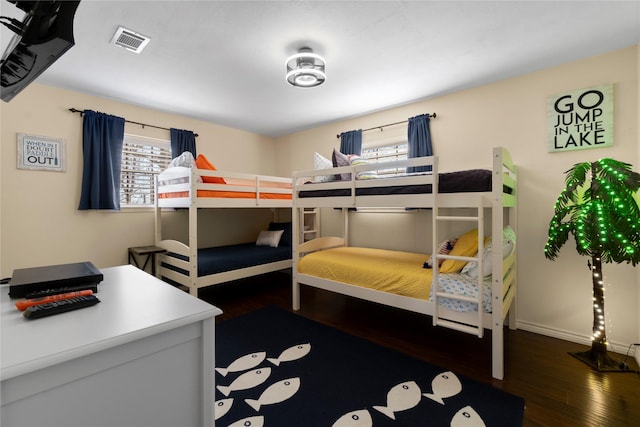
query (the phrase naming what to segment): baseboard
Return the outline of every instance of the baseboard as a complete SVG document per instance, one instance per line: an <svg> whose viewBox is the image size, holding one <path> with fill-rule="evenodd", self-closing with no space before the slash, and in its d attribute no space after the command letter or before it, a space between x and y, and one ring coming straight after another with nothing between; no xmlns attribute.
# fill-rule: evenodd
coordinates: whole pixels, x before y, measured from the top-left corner
<svg viewBox="0 0 640 427"><path fill-rule="evenodd" d="M533 323L521 321L516 321L517 328L534 333L584 345L591 346L591 337L578 334ZM616 353L625 354L631 343L612 342L614 341L609 340L608 350ZM636 348L635 356L636 360L640 360L640 349Z"/></svg>
<svg viewBox="0 0 640 427"><path fill-rule="evenodd" d="M585 336L562 330L548 327L529 322L517 321L517 328L542 335L584 345L591 345L591 341L590 337Z"/></svg>

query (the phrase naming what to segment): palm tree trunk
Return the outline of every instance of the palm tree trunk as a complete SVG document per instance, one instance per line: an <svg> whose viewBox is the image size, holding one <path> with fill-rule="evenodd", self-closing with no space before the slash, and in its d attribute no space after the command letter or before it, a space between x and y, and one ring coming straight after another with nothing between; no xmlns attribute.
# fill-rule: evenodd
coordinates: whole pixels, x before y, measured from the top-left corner
<svg viewBox="0 0 640 427"><path fill-rule="evenodd" d="M578 353L570 353L575 357L586 363L599 371L625 371L621 364L610 357L607 352L607 344L605 318L604 297L604 287L602 277L602 264L600 254L592 256L591 267L593 291L593 332L591 349L587 351Z"/></svg>
<svg viewBox="0 0 640 427"><path fill-rule="evenodd" d="M607 344L605 323L604 300L604 288L602 278L602 265L600 255L594 255L592 258L592 265L591 269L592 273L593 299L593 323L592 332L593 330L591 352L592 356L599 366L607 357L607 351L606 344Z"/></svg>

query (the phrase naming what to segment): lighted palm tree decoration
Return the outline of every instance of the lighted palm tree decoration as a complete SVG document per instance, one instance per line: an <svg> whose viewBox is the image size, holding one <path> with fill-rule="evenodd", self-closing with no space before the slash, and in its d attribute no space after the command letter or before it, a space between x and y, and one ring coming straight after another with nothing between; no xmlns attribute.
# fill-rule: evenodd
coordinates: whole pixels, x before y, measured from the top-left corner
<svg viewBox="0 0 640 427"><path fill-rule="evenodd" d="M640 174L632 171L630 164L607 158L592 162L585 162L574 165L566 174L566 186L555 203L555 213L549 225L548 238L545 249L545 256L549 259L554 260L571 233L574 237L578 254L592 257L588 265L591 270L593 290L593 326L592 345L589 351L571 354L600 371L619 370L619 365L607 355L604 304L604 287L602 279L602 263L630 263L634 266L640 262L640 210L635 198L640 187Z"/></svg>

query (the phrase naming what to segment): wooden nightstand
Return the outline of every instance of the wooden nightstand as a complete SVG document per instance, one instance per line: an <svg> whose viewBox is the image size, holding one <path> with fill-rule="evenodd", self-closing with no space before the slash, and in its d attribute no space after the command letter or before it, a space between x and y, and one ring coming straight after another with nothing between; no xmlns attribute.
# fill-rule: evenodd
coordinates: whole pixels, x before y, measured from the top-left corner
<svg viewBox="0 0 640 427"><path fill-rule="evenodd" d="M154 277L156 274L156 254L163 253L167 251L162 248L154 246L142 246L138 247L128 247L128 262L145 271L150 260L151 262L151 273ZM143 266L141 268L138 262L137 256L142 257L147 256L144 260Z"/></svg>

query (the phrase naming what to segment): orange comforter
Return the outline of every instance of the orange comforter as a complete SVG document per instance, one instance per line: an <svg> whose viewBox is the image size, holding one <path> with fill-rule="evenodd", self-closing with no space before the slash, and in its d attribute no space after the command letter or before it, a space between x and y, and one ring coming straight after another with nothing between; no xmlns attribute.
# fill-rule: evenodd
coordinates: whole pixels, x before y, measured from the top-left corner
<svg viewBox="0 0 640 427"><path fill-rule="evenodd" d="M231 198L254 199L256 198L256 192L245 192L223 191L201 190L197 190L197 197L220 198ZM292 199L292 194L272 193L260 193L260 199L277 199L288 200ZM173 198L188 197L189 193L190 192L184 191L183 192L161 193L158 198L164 199Z"/></svg>

